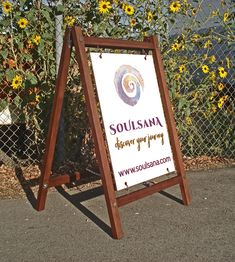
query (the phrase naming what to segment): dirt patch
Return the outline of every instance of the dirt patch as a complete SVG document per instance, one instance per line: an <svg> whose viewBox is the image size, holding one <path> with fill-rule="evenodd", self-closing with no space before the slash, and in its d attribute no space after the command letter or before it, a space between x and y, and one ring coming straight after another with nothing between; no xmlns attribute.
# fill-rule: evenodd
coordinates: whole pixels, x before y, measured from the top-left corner
<svg viewBox="0 0 235 262"><path fill-rule="evenodd" d="M28 192L37 196L39 180L40 175L40 171L38 166L17 167L10 167L3 164L0 167L0 199L12 199L25 198ZM228 159L219 157L214 157L202 156L197 158L184 157L184 163L186 170L206 170L231 166L235 166L235 160ZM73 190L84 191L90 188L93 188L101 185L101 182L99 176L93 174L96 173L87 172L86 174L82 174L81 180L72 185L64 185L63 187L67 190ZM51 191L56 190L53 188L48 189Z"/></svg>
<svg viewBox="0 0 235 262"><path fill-rule="evenodd" d="M220 168L227 167L235 166L235 159L231 159L220 157L213 157L205 156L202 156L198 157L184 157L184 161L185 169L188 170L204 170Z"/></svg>
<svg viewBox="0 0 235 262"><path fill-rule="evenodd" d="M26 168L22 168L22 169L1 165L0 170L1 181L0 184L0 199L14 199L21 198L26 195L24 190L26 187L30 187L32 191L36 192L37 190L37 186L39 181L40 171L38 167L39 166L30 166Z"/></svg>

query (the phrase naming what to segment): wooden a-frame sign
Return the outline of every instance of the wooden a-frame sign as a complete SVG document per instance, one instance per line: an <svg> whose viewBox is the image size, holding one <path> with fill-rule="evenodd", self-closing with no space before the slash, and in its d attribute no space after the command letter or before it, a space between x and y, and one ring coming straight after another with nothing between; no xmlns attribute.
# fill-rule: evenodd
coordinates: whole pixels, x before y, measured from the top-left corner
<svg viewBox="0 0 235 262"><path fill-rule="evenodd" d="M82 32L80 27L75 26L71 28L67 28L65 34L56 86L55 94L49 129L43 163L41 170L41 174L36 208L39 212L44 209L48 190L49 187L53 187L68 183L72 180L69 175L57 176L52 176L51 171L55 148L65 89L69 67L71 51L73 45L75 48L75 55L79 66L82 86L83 86L90 124L94 141L97 158L101 175L102 184L106 201L112 232L113 238L120 239L123 235L119 211L119 207L123 206L131 202L173 186L179 184L184 205L189 205L191 201L184 167L173 114L169 98L160 51L156 36L149 37L142 41L137 41L110 39L83 36ZM116 194L104 138L97 107L97 103L94 92L86 49L87 48L98 48L118 49L143 51L147 52L151 51L152 55L161 98L173 157L175 166L176 176L124 195L117 197ZM81 174L77 173L73 179L79 179Z"/></svg>

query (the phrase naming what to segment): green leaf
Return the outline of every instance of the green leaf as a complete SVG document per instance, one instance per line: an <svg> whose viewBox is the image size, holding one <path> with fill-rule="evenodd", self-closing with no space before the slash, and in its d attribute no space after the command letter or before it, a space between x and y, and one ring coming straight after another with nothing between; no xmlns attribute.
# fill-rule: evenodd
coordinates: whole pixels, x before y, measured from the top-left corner
<svg viewBox="0 0 235 262"><path fill-rule="evenodd" d="M50 68L50 72L53 77L56 73L55 67L51 66Z"/></svg>
<svg viewBox="0 0 235 262"><path fill-rule="evenodd" d="M1 71L0 76L0 83L2 81L5 74L4 75Z"/></svg>
<svg viewBox="0 0 235 262"><path fill-rule="evenodd" d="M52 37L52 34L49 32L44 32L42 36L42 37L44 40L49 39L53 38Z"/></svg>
<svg viewBox="0 0 235 262"><path fill-rule="evenodd" d="M15 100L13 100L15 105L19 108L21 104L22 100L18 95L13 99Z"/></svg>
<svg viewBox="0 0 235 262"><path fill-rule="evenodd" d="M24 46L22 42L18 42L18 46L20 50L23 50Z"/></svg>
<svg viewBox="0 0 235 262"><path fill-rule="evenodd" d="M1 50L1 54L4 60L5 59L6 59L8 55L8 51L7 50L3 50L2 52Z"/></svg>
<svg viewBox="0 0 235 262"><path fill-rule="evenodd" d="M12 81L13 77L14 79L15 74L15 70L11 69L7 69L6 71L6 75L7 81Z"/></svg>
<svg viewBox="0 0 235 262"><path fill-rule="evenodd" d="M65 9L64 7L65 6L60 4L56 6L56 11L59 13L63 13Z"/></svg>
<svg viewBox="0 0 235 262"><path fill-rule="evenodd" d="M188 105L185 110L185 114L186 116L190 116L191 112L190 107Z"/></svg>
<svg viewBox="0 0 235 262"><path fill-rule="evenodd" d="M180 110L184 107L187 102L188 101L184 98L180 98L179 100L178 109Z"/></svg>
<svg viewBox="0 0 235 262"><path fill-rule="evenodd" d="M38 82L37 77L32 73L28 73L26 76L26 81L29 81L31 85L36 85Z"/></svg>
<svg viewBox="0 0 235 262"><path fill-rule="evenodd" d="M27 0L20 0L20 4L23 5L24 5Z"/></svg>
<svg viewBox="0 0 235 262"><path fill-rule="evenodd" d="M48 23L52 23L52 20L48 11L44 10L42 10L42 13L43 15L46 19Z"/></svg>
<svg viewBox="0 0 235 262"><path fill-rule="evenodd" d="M0 113L2 111L7 107L8 103L6 100L2 99L0 101Z"/></svg>
<svg viewBox="0 0 235 262"><path fill-rule="evenodd" d="M0 26L4 28L8 28L10 25L10 20L5 19L1 19L0 22ZM2 28L1 27L1 29L2 29Z"/></svg>
<svg viewBox="0 0 235 262"><path fill-rule="evenodd" d="M22 57L25 62L31 62L32 60L32 55L25 53L27 54L22 54Z"/></svg>
<svg viewBox="0 0 235 262"><path fill-rule="evenodd" d="M38 44L38 52L40 56L43 56L45 53L45 47L44 42L41 42L39 46Z"/></svg>

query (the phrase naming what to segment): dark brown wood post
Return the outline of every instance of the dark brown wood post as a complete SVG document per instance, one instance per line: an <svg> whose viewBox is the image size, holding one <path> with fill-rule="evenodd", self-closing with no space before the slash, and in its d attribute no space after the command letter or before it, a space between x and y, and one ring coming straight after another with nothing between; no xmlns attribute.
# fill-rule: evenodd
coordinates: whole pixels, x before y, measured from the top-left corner
<svg viewBox="0 0 235 262"><path fill-rule="evenodd" d="M177 133L176 126L172 109L169 97L169 93L166 81L164 70L164 66L161 57L160 49L158 45L157 36L153 36L148 39L153 43L154 47L152 53L157 77L159 86L159 89L163 106L167 127L173 155L175 163L175 166L177 174L180 178L180 187L183 200L185 205L189 205L191 201L186 175L181 152L180 147L179 141Z"/></svg>
<svg viewBox="0 0 235 262"><path fill-rule="evenodd" d="M123 236L123 234L119 212L117 203L115 193L111 172L108 159L104 140L104 136L102 130L99 116L97 108L97 102L95 98L94 90L89 67L88 60L85 48L85 40L79 27L74 27L72 31L73 41L75 48L75 52L76 58L79 64L80 74L81 80L84 90L88 113L89 118L96 150L96 154L99 164L104 192L111 225L113 236L114 238L119 239Z"/></svg>
<svg viewBox="0 0 235 262"><path fill-rule="evenodd" d="M66 86L68 72L70 60L71 50L71 29L67 28L65 33L62 51L58 73L55 90L55 94L54 98L52 111L50 121L49 128L43 162L42 164L38 195L36 209L39 211L43 210L45 207L46 198L48 190L50 177L51 173L52 165L54 157L55 148L58 130L61 113L63 102L65 86Z"/></svg>

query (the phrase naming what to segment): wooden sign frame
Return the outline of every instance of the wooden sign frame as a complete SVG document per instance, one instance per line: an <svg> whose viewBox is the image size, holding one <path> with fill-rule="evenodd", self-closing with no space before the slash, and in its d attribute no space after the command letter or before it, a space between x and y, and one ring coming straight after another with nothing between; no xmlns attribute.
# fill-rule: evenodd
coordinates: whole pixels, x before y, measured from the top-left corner
<svg viewBox="0 0 235 262"><path fill-rule="evenodd" d="M141 41L135 41L89 37L83 36L82 31L80 27L75 26L66 29L60 62L53 105L45 151L40 180L37 202L37 211L43 210L45 206L48 188L54 186L58 186L69 182L71 178L67 175L56 177L51 174L52 164L54 156L56 141L64 96L64 92L66 85L72 47L74 45L76 59L79 65L81 81L84 91L85 99L87 107L89 119L95 146L96 154L100 170L102 183L112 231L113 238L120 239L123 235L119 211L119 207L123 206L131 202L173 186L179 184L184 205L189 205L191 201L178 138L167 86L159 47L156 36L149 37ZM86 48L99 48L118 49L143 51L147 52L151 51L153 59L166 122L168 129L168 133L175 165L176 175L163 181L124 195L117 197L114 186L102 129L98 112L92 79L87 57ZM80 174L76 173L73 179L80 179Z"/></svg>

